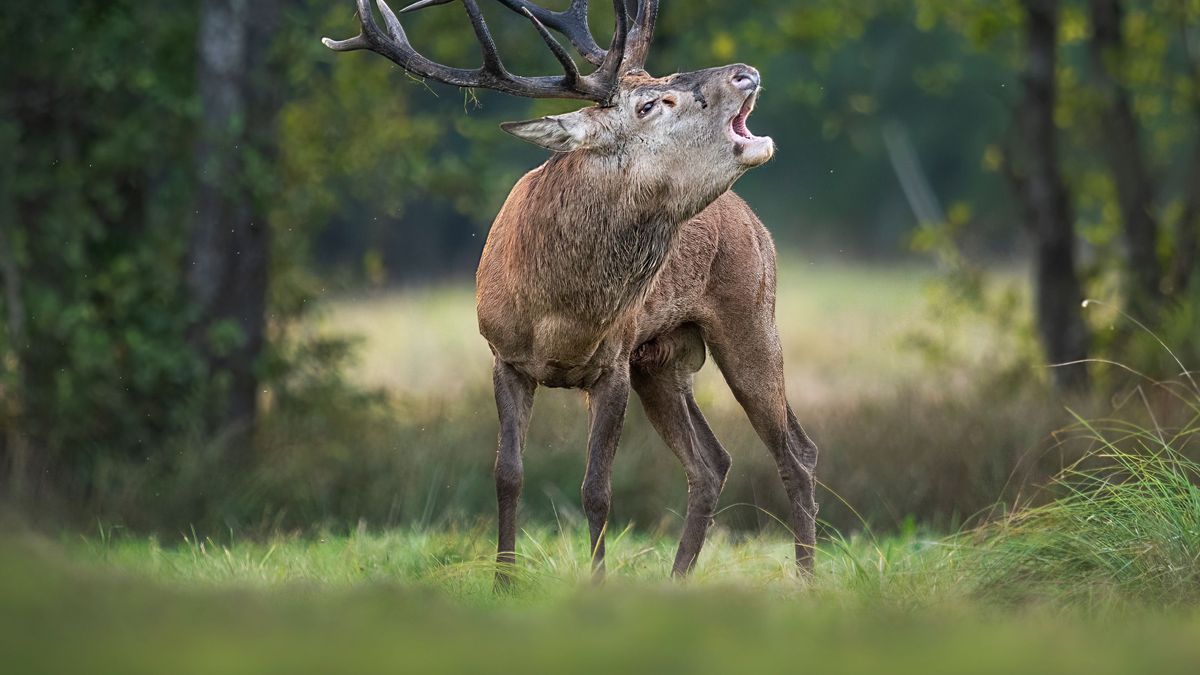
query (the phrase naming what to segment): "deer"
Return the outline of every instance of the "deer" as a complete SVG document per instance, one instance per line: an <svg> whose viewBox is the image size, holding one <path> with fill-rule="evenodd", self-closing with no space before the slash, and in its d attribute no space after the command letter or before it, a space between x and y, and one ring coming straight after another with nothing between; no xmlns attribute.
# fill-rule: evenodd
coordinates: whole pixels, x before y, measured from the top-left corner
<svg viewBox="0 0 1200 675"><path fill-rule="evenodd" d="M356 0L361 33L347 40L322 39L334 51L368 50L384 56L414 76L466 88L486 88L521 97L574 99L593 103L577 111L500 125L506 132L552 152L549 159L516 182L491 226L476 272L477 324L494 357L492 376L500 426L494 472L498 511L496 584L507 584L516 563L517 508L524 481L523 454L537 387L578 388L586 393L589 427L581 497L590 535L592 576L604 579L605 537L612 504L612 471L631 390L636 393L649 421L682 465L688 488L684 521L671 576L684 578L694 569L731 466L731 458L706 421L692 391L694 379L709 353L776 464L789 502L796 565L804 577L812 575L817 505L813 496L818 448L801 426L787 400L782 350L775 319L776 255L772 237L752 209L730 189L745 172L768 162L776 151L771 137L753 135L746 125L762 90L758 70L741 63L655 77L644 70L659 9L657 0L614 1L615 27L608 49L601 48L588 27L588 0L571 0L567 9L555 12L525 0L496 0L529 22L563 69L562 76L521 76L508 71L476 0L421 0L402 9L401 14L460 1L480 46L483 65L471 70L429 61L412 46L398 17L383 0ZM554 33L564 38L593 69L585 75Z"/></svg>

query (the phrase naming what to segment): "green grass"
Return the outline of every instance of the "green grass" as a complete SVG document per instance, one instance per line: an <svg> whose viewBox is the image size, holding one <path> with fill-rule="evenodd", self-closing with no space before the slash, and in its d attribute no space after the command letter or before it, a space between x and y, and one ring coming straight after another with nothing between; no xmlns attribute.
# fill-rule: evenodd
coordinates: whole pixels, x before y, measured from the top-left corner
<svg viewBox="0 0 1200 675"><path fill-rule="evenodd" d="M1074 672L1188 672L1200 655L1200 623L1194 615L1140 616L1133 623L1077 616L1070 620L1043 612L1001 616L942 608L939 612L846 608L788 586L785 594L736 585L692 587L610 585L531 602L521 598L487 604L455 602L425 590L382 583L316 585L296 582L264 589L160 582L58 569L42 560L3 556L0 584L5 610L2 614L6 672L172 673L577 672L774 672L804 669L825 672L953 673Z"/></svg>
<svg viewBox="0 0 1200 675"><path fill-rule="evenodd" d="M868 535L823 539L812 579L795 572L788 542L769 535L739 537L716 530L693 577L681 583L666 580L674 544L668 537L627 530L613 533L609 547L609 581L600 588L589 583L586 541L579 523L522 532L517 582L504 594L492 588L491 531L483 527L273 537L259 541L196 539L191 533L169 542L123 535L101 526L94 535L52 541L30 535L12 536L0 551L0 633L6 662L21 672L467 672L517 669L523 672L762 672L803 668L834 672L1191 672L1200 656L1200 488L1200 468L1170 449L1198 433L1193 423L1171 438L1137 429L1115 440L1084 423L1103 448L1060 476L1058 498L947 538L912 531L879 540Z"/></svg>
<svg viewBox="0 0 1200 675"><path fill-rule="evenodd" d="M694 573L685 583L689 590L738 587L780 597L819 599L847 606L929 608L978 603L1013 606L1031 604L1086 608L1191 606L1200 600L1200 466L1166 446L1127 451L1087 425L1104 446L1056 478L1057 496L1040 505L1022 508L952 536L936 536L914 529L878 539L866 531L847 537L832 532L821 539L814 578L804 578L793 568L791 546L779 530L749 537L714 528ZM425 589L473 605L490 605L498 601L492 585L493 533L488 526L430 528L306 536L277 534L261 540L199 537L189 532L172 541L126 535L100 525L96 534L60 541L60 554L78 564L109 569L160 583L199 587L265 589L302 585L330 589L385 583ZM521 531L515 597L521 602L561 600L590 582L585 523L569 517L556 527L532 526ZM645 533L629 527L609 535L609 583L618 587L662 586L674 555L674 532Z"/></svg>
<svg viewBox="0 0 1200 675"><path fill-rule="evenodd" d="M474 331L470 292L454 287L338 302L317 329L362 332L367 342L356 382L385 387L388 397L363 408L322 408L300 418L267 417L257 469L231 474L220 448L181 453L181 464L123 482L126 521L103 513L92 531L47 537L14 528L0 543L0 666L13 673L730 672L818 671L855 673L1194 672L1200 648L1200 468L1186 458L1200 435L1200 393L1177 387L1140 390L1149 420L1124 407L1115 419L1063 427L1047 399L969 385L976 365L955 363L943 379L901 344L907 331L931 327L921 310L924 271L800 265L784 267L779 309L792 400L823 448L823 533L812 580L796 575L787 534L772 516L782 493L773 467L711 367L701 380L701 401L736 463L697 573L683 584L668 581L685 486L676 464L633 405L617 465L607 585L591 585L585 529L576 506L586 419L576 395L556 391L539 397L528 447L517 582L510 593L493 592L491 459L496 438L485 347ZM985 358L995 336L968 330L951 338ZM1060 458L1087 452L1042 490L1031 490ZM1038 439L1057 425L1053 451L1040 455Z"/></svg>
<svg viewBox="0 0 1200 675"><path fill-rule="evenodd" d="M1022 510L985 528L978 550L973 552L981 589L990 595L1019 600L1032 597L1052 597L1061 602L1075 602L1095 606L1134 598L1152 605L1196 605L1200 595L1200 466L1178 454L1167 439L1140 428L1125 426L1129 437L1141 441L1139 453L1127 452L1103 436L1102 450L1061 473L1056 481L1064 495L1049 504ZM1195 421L1173 440L1177 443L1198 435Z"/></svg>
<svg viewBox="0 0 1200 675"><path fill-rule="evenodd" d="M486 563L455 558L484 551L477 532L445 534L395 533L224 546L211 542L164 548L145 540L27 548L0 552L0 631L7 672L169 673L490 672L503 668L529 672L771 672L801 668L832 672L1186 672L1200 655L1200 618L1190 611L1091 616L1077 610L1037 607L1020 611L996 611L946 585L941 545L915 539L886 542L883 555L857 542L848 551L824 550L817 579L809 584L791 575L782 541L714 542L701 574L684 585L666 582L666 543L630 537L614 548L614 573L605 588L591 588L584 580L582 546L542 532L546 549L523 560L528 570L512 595L493 595Z"/></svg>

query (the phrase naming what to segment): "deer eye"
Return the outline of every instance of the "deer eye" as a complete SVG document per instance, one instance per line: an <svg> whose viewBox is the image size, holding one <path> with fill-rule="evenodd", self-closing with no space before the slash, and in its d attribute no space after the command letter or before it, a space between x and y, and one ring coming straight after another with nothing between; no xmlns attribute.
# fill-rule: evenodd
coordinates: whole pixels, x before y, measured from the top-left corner
<svg viewBox="0 0 1200 675"><path fill-rule="evenodd" d="M644 103L639 107L637 113L639 117L643 117L651 112L658 101L656 100L651 100Z"/></svg>

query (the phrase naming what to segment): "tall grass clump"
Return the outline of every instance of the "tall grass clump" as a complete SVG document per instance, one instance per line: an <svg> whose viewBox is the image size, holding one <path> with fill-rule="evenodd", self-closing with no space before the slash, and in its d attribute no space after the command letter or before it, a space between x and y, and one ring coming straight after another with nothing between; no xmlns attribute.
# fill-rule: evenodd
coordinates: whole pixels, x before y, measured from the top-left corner
<svg viewBox="0 0 1200 675"><path fill-rule="evenodd" d="M1184 454L1200 441L1200 393L1169 385L1158 385L1159 392L1169 392L1174 411L1180 422L1169 431L1159 424L1165 406L1146 404L1147 427L1127 420L1079 421L1074 430L1094 443L1093 450L1061 472L1049 486L1054 497L1042 505L1023 508L967 534L968 563L981 596L1016 602L1045 602L1093 606L1134 604L1183 606L1200 600L1200 465Z"/></svg>

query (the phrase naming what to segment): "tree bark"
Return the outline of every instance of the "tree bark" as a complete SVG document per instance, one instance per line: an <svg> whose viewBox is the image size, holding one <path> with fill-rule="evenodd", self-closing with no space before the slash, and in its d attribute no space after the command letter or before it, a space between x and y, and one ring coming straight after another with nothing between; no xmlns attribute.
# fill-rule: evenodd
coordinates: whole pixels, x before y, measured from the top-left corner
<svg viewBox="0 0 1200 675"><path fill-rule="evenodd" d="M1082 289L1076 272L1074 221L1070 198L1062 177L1058 152L1058 133L1054 120L1059 4L1057 0L1022 0L1025 17L1026 66L1023 75L1023 94L1015 114L1015 136L1006 168L1015 197L1022 205L1026 222L1035 244L1034 283L1037 325L1043 347L1051 365L1075 362L1086 358L1088 335L1081 316ZM1089 381L1087 369L1083 364L1053 368L1051 378L1059 390L1085 390Z"/></svg>
<svg viewBox="0 0 1200 675"><path fill-rule="evenodd" d="M1189 176L1189 183L1192 187L1186 198L1184 209L1177 230L1169 284L1170 291L1177 296L1187 293L1197 267L1200 263L1200 139L1197 139L1193 151L1193 164Z"/></svg>
<svg viewBox="0 0 1200 675"><path fill-rule="evenodd" d="M12 226L10 216L6 209L0 216L3 220L0 224L0 285L3 291L3 300L6 311L4 319L9 353L0 350L0 369L9 371L6 376L12 383L12 390L2 392L7 400L0 401L6 409L0 410L0 421L6 422L4 433L0 437L0 484L4 489L4 493L12 497L23 497L29 488L30 449L22 430L21 417L23 402L21 393L23 378L20 355L25 333L24 327L25 313L22 297L20 270L12 249L12 239L9 230Z"/></svg>
<svg viewBox="0 0 1200 675"><path fill-rule="evenodd" d="M278 13L278 0L206 0L202 7L198 46L198 84L202 110L196 155L197 193L186 281L198 315L191 334L193 344L207 362L211 375L224 378L224 407L213 422L214 428L251 429L257 419L258 383L256 365L264 345L266 300L269 274L270 233L262 197L255 189L265 177L253 174L252 168L270 163L248 161L253 155L270 157L274 151L278 88L269 76L269 48ZM214 339L229 327L237 327L236 341Z"/></svg>
<svg viewBox="0 0 1200 675"><path fill-rule="evenodd" d="M1196 266L1200 263L1200 135L1193 140L1193 146L1188 180L1183 213L1177 226L1169 284L1170 292L1176 295L1186 294L1193 279ZM1194 91L1192 105L1193 118L1196 123L1196 128L1200 130L1200 56L1189 39L1189 33L1185 27L1182 33L1184 52L1190 70Z"/></svg>
<svg viewBox="0 0 1200 675"><path fill-rule="evenodd" d="M1151 317L1161 298L1162 267L1157 255L1158 223L1153 211L1154 189L1143 155L1139 126L1134 114L1129 90L1121 81L1121 67L1124 61L1125 46L1122 35L1123 0L1089 0L1093 30L1089 48L1094 79L1103 97L1100 114L1104 153L1115 185L1127 252L1128 303L1132 314L1141 318Z"/></svg>

